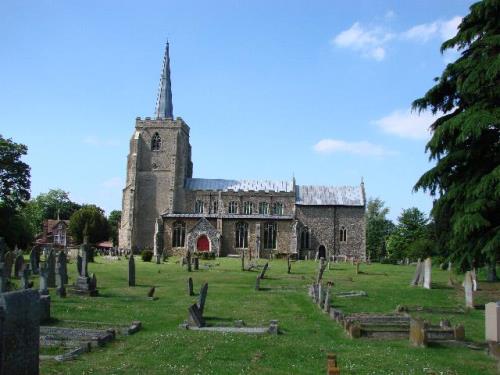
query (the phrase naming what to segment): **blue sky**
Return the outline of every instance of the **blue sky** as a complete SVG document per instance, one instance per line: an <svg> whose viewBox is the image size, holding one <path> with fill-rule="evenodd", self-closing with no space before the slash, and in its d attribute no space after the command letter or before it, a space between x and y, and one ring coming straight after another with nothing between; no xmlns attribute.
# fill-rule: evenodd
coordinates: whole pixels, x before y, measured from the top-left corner
<svg viewBox="0 0 500 375"><path fill-rule="evenodd" d="M32 1L4 0L0 3L0 134L29 146L29 154L26 158L32 169L32 194L36 195L52 188L63 188L76 202L97 204L106 210L121 209L121 190L124 185L128 143L133 131L135 118L153 115L166 37L170 42L174 115L182 117L190 126L195 177L249 179L291 179L294 174L299 184L356 185L364 178L368 197L382 198L391 210L390 218L396 218L403 208L415 206L426 212L431 208L431 198L423 193L412 193L413 184L430 165L424 151L432 115L409 113L411 102L424 94L449 61L456 57L456 53L439 54L440 43L454 34L461 17L467 14L472 1L449 0L393 1L134 1Z"/></svg>

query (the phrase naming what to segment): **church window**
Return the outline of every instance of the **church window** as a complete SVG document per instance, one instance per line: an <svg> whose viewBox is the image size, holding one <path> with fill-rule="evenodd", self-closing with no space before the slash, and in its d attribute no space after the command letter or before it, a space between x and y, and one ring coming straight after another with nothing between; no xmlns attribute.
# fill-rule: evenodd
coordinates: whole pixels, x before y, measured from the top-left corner
<svg viewBox="0 0 500 375"><path fill-rule="evenodd" d="M260 202L259 205L259 214L266 215L270 214L269 213L269 204L266 202Z"/></svg>
<svg viewBox="0 0 500 375"><path fill-rule="evenodd" d="M233 214L237 214L238 212L238 203L235 201L231 201L230 203L229 201L228 213Z"/></svg>
<svg viewBox="0 0 500 375"><path fill-rule="evenodd" d="M195 205L195 213L204 213L204 202L201 200L196 200Z"/></svg>
<svg viewBox="0 0 500 375"><path fill-rule="evenodd" d="M267 249L276 249L276 245L277 227L276 223L272 222L273 223L265 223L264 226L264 248Z"/></svg>
<svg viewBox="0 0 500 375"><path fill-rule="evenodd" d="M218 202L219 204L218 200L216 200L212 202L212 213L218 213L218 209L219 207Z"/></svg>
<svg viewBox="0 0 500 375"><path fill-rule="evenodd" d="M305 227L301 229L300 236L300 248L301 250L310 249L310 232L309 228Z"/></svg>
<svg viewBox="0 0 500 375"><path fill-rule="evenodd" d="M173 224L172 241L172 247L184 247L185 245L185 234L186 228L185 223L181 222L176 222Z"/></svg>
<svg viewBox="0 0 500 375"><path fill-rule="evenodd" d="M151 141L151 150L154 151L160 151L161 147L161 138L158 133L155 133Z"/></svg>
<svg viewBox="0 0 500 375"><path fill-rule="evenodd" d="M253 213L253 202L246 201L245 203L244 201L244 214L249 215Z"/></svg>
<svg viewBox="0 0 500 375"><path fill-rule="evenodd" d="M346 242L347 240L347 231L345 227L343 226L341 226L340 231L340 242Z"/></svg>
<svg viewBox="0 0 500 375"><path fill-rule="evenodd" d="M235 247L238 248L248 248L248 224L246 223L241 222L236 224L235 237Z"/></svg>
<svg viewBox="0 0 500 375"><path fill-rule="evenodd" d="M273 205L273 214L276 215L283 215L283 204L280 202L275 202Z"/></svg>

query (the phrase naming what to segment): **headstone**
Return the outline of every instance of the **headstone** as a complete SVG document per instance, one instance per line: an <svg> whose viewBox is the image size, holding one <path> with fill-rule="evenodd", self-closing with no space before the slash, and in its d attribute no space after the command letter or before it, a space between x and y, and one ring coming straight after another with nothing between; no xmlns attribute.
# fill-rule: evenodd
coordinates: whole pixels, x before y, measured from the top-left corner
<svg viewBox="0 0 500 375"><path fill-rule="evenodd" d="M30 261L31 269L33 274L38 274L39 268L39 248L38 246L34 246L31 251L30 254Z"/></svg>
<svg viewBox="0 0 500 375"><path fill-rule="evenodd" d="M158 255L155 255L156 264L161 264L161 254L156 254Z"/></svg>
<svg viewBox="0 0 500 375"><path fill-rule="evenodd" d="M289 274L291 273L291 269L292 265L291 264L290 255L288 255L287 260L287 273Z"/></svg>
<svg viewBox="0 0 500 375"><path fill-rule="evenodd" d="M261 278L259 279L264 279L266 271L267 271L269 264L267 261L263 268L259 276Z"/></svg>
<svg viewBox="0 0 500 375"><path fill-rule="evenodd" d="M54 250L51 249L46 260L47 270L48 271L47 276L47 280L48 286L49 288L56 287L55 276L55 267L56 261L55 257Z"/></svg>
<svg viewBox="0 0 500 375"><path fill-rule="evenodd" d="M474 267L471 271L471 274L473 286L473 290L475 293L478 289L478 284L477 279L476 270Z"/></svg>
<svg viewBox="0 0 500 375"><path fill-rule="evenodd" d="M241 261L241 271L245 271L245 265L244 252L242 249L241 253L241 257L240 255Z"/></svg>
<svg viewBox="0 0 500 375"><path fill-rule="evenodd" d="M15 256L14 258L14 253L11 251L7 251L4 255L4 271L5 277L10 278L12 273L12 269L14 262Z"/></svg>
<svg viewBox="0 0 500 375"><path fill-rule="evenodd" d="M427 346L427 341L426 324L422 319L411 318L410 323L410 334L409 339L411 344L418 347L423 347Z"/></svg>
<svg viewBox="0 0 500 375"><path fill-rule="evenodd" d="M321 258L318 272L316 282L316 284L319 284L321 282L324 272L326 268L326 264L324 258Z"/></svg>
<svg viewBox="0 0 500 375"><path fill-rule="evenodd" d="M199 259L200 258L196 257L193 259L194 269L195 270L199 270Z"/></svg>
<svg viewBox="0 0 500 375"><path fill-rule="evenodd" d="M188 312L188 324L192 326L201 327L203 327L205 324L203 317L203 313L199 308L197 304L194 304L189 307Z"/></svg>
<svg viewBox="0 0 500 375"><path fill-rule="evenodd" d="M255 290L258 291L260 290L260 281L261 279L259 274L256 278L255 286Z"/></svg>
<svg viewBox="0 0 500 375"><path fill-rule="evenodd" d="M135 275L135 262L133 254L129 257L128 266L128 283L129 287L133 287L136 286Z"/></svg>
<svg viewBox="0 0 500 375"><path fill-rule="evenodd" d="M24 267L23 271L20 273L21 279L20 285L20 289L28 289L30 288L30 284L29 279L30 272L29 268L25 267Z"/></svg>
<svg viewBox="0 0 500 375"><path fill-rule="evenodd" d="M77 256L77 261L76 263L77 267L77 271L78 275L81 275L82 271L82 258L79 253Z"/></svg>
<svg viewBox="0 0 500 375"><path fill-rule="evenodd" d="M466 308L470 308L474 309L473 287L473 283L472 276L470 271L467 271L465 275L464 282L463 287L464 285L465 301Z"/></svg>
<svg viewBox="0 0 500 375"><path fill-rule="evenodd" d="M356 274L359 274L360 270L359 269L359 261L356 261Z"/></svg>
<svg viewBox="0 0 500 375"><path fill-rule="evenodd" d="M329 353L327 356L327 375L340 375L340 369L337 365L336 355L333 353Z"/></svg>
<svg viewBox="0 0 500 375"><path fill-rule="evenodd" d="M449 287L453 287L455 283L454 283L452 275L452 263L450 262L448 262L448 280L447 284Z"/></svg>
<svg viewBox="0 0 500 375"><path fill-rule="evenodd" d="M39 315L40 323L48 322L51 318L50 309L51 303L51 299L50 295L41 295L40 298L40 308Z"/></svg>
<svg viewBox="0 0 500 375"><path fill-rule="evenodd" d="M48 273L47 266L45 263L44 265L40 267L39 274L39 291L40 295L47 295L49 294L48 287L48 281L47 283Z"/></svg>
<svg viewBox="0 0 500 375"><path fill-rule="evenodd" d="M188 294L189 296L193 296L194 294L193 285L193 281L191 277L189 277L188 280Z"/></svg>
<svg viewBox="0 0 500 375"><path fill-rule="evenodd" d="M60 251L57 256L56 267L55 272L56 270L56 283L59 288L61 286L59 285L64 285L68 283L67 264L67 259L66 255L64 251ZM60 278L60 283L57 282L57 278Z"/></svg>
<svg viewBox="0 0 500 375"><path fill-rule="evenodd" d="M417 286L423 277L422 271L422 267L423 267L421 262L420 259L419 259L417 263L415 273L410 285L413 286Z"/></svg>
<svg viewBox="0 0 500 375"><path fill-rule="evenodd" d="M432 262L430 257L429 257L425 259L424 264L424 283L423 287L426 289L431 289L431 280L432 266Z"/></svg>
<svg viewBox="0 0 500 375"><path fill-rule="evenodd" d="M326 313L329 313L330 311L331 299L331 289L334 283L328 282L325 296L324 300L323 309Z"/></svg>
<svg viewBox="0 0 500 375"><path fill-rule="evenodd" d="M150 288L147 295L149 297L147 298L154 299L155 289L154 285L153 287Z"/></svg>
<svg viewBox="0 0 500 375"><path fill-rule="evenodd" d="M24 267L24 259L22 253L18 253L18 254L15 259L14 272L14 274L16 278L20 278Z"/></svg>
<svg viewBox="0 0 500 375"><path fill-rule="evenodd" d="M23 290L4 293L0 295L0 374L22 374L39 375L39 347L40 323L39 319L40 303L40 298L37 292L33 290Z"/></svg>
<svg viewBox="0 0 500 375"><path fill-rule="evenodd" d="M485 340L489 342L500 343L500 301L493 302L485 304Z"/></svg>
<svg viewBox="0 0 500 375"><path fill-rule="evenodd" d="M162 261L165 262L167 261L168 257L168 255L167 250L164 249L162 253Z"/></svg>
<svg viewBox="0 0 500 375"><path fill-rule="evenodd" d="M190 272L192 271L191 258L191 253L188 249L186 256L187 269L189 273Z"/></svg>
<svg viewBox="0 0 500 375"><path fill-rule="evenodd" d="M279 329L278 320L271 320L270 323L268 330L269 335L270 334L277 335L279 334Z"/></svg>
<svg viewBox="0 0 500 375"><path fill-rule="evenodd" d="M204 308L208 291L208 283L204 283L200 290L197 305L202 315L204 312Z"/></svg>

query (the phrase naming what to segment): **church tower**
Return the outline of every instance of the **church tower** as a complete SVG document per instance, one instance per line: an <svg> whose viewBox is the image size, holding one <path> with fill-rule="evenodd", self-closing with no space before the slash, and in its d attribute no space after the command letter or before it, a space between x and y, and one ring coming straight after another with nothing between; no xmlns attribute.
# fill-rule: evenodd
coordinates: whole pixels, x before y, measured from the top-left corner
<svg viewBox="0 0 500 375"><path fill-rule="evenodd" d="M184 180L192 176L191 147L189 141L189 127L179 116L174 120L171 87L169 45L167 41L165 52L154 118L136 118L135 130L130 141L130 151L127 158L127 175L126 184L123 190L121 224L119 234L119 247L132 250L153 249L155 226L156 221L164 212L175 213L184 211Z"/></svg>

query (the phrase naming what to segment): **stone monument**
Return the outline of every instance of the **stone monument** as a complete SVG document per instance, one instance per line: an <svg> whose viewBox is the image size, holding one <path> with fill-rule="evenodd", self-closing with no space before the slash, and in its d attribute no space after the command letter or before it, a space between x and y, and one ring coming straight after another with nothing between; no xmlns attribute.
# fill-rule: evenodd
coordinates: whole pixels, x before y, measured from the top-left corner
<svg viewBox="0 0 500 375"><path fill-rule="evenodd" d="M500 343L500 301L493 302L485 304L485 340L489 342Z"/></svg>
<svg viewBox="0 0 500 375"><path fill-rule="evenodd" d="M136 286L135 275L135 262L133 254L131 254L129 258L128 265L128 283L129 287L133 287Z"/></svg>

